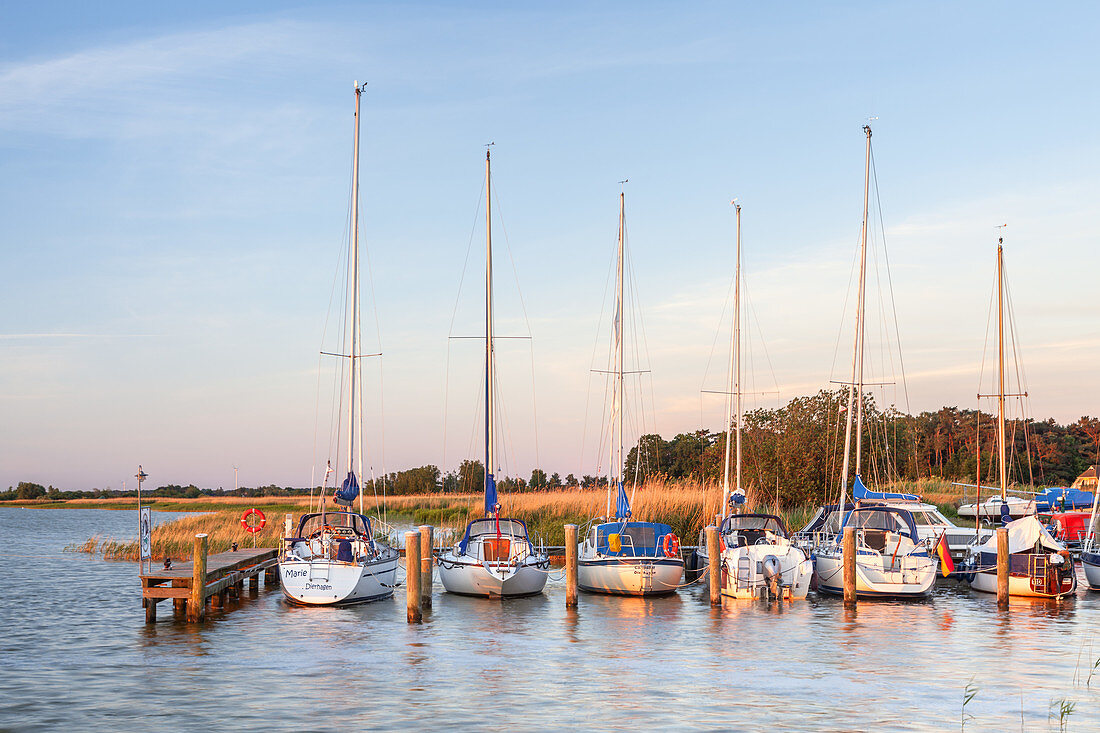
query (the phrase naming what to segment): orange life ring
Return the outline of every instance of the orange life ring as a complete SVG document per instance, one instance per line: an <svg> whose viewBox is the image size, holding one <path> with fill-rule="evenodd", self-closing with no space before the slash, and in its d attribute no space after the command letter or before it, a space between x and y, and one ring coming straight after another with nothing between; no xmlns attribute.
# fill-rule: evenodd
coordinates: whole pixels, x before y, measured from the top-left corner
<svg viewBox="0 0 1100 733"><path fill-rule="evenodd" d="M260 532L266 526L266 518L263 512L255 507L244 512L239 522L246 532L253 534ZM253 516L258 516L258 524L252 524L249 519Z"/></svg>
<svg viewBox="0 0 1100 733"><path fill-rule="evenodd" d="M662 544L662 548L666 557L673 557L678 555L680 548L680 542L678 537L674 534L665 534Z"/></svg>

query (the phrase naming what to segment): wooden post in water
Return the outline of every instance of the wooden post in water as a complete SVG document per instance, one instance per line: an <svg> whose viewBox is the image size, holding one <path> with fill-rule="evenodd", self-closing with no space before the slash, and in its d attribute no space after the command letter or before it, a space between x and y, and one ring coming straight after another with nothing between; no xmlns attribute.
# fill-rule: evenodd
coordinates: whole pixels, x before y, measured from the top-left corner
<svg viewBox="0 0 1100 733"><path fill-rule="evenodd" d="M284 527L284 537L291 537L294 530L293 519L293 515L289 513L285 514Z"/></svg>
<svg viewBox="0 0 1100 733"><path fill-rule="evenodd" d="M578 553L577 534L577 525L567 523L564 527L565 533L565 568L566 590L566 608L573 608L577 606Z"/></svg>
<svg viewBox="0 0 1100 733"><path fill-rule="evenodd" d="M711 606L721 606L721 561L718 530L717 526L709 525L705 531L708 551L710 602Z"/></svg>
<svg viewBox="0 0 1100 733"><path fill-rule="evenodd" d="M156 623L156 604L152 598L146 598L142 600L145 607L145 615L146 623Z"/></svg>
<svg viewBox="0 0 1100 733"><path fill-rule="evenodd" d="M850 527L844 527L842 551L843 573L843 597L845 607L854 608L857 602L856 583L856 558L857 554L855 533L857 529Z"/></svg>
<svg viewBox="0 0 1100 733"><path fill-rule="evenodd" d="M422 621L420 576L421 572L420 551L420 533L416 531L409 531L405 533L406 566L407 609L407 623L418 623Z"/></svg>
<svg viewBox="0 0 1100 733"><path fill-rule="evenodd" d="M193 558L193 569L191 591L191 595L187 605L187 621L192 622L199 622L205 619L205 611L206 567L208 548L208 534L197 534L194 539Z"/></svg>
<svg viewBox="0 0 1100 733"><path fill-rule="evenodd" d="M1000 526L997 530L997 600L999 609L1007 609L1009 604L1009 560L1008 529Z"/></svg>
<svg viewBox="0 0 1100 733"><path fill-rule="evenodd" d="M430 609L432 605L433 570L434 563L433 542L433 527L429 525L421 525L419 529L421 544L421 609Z"/></svg>

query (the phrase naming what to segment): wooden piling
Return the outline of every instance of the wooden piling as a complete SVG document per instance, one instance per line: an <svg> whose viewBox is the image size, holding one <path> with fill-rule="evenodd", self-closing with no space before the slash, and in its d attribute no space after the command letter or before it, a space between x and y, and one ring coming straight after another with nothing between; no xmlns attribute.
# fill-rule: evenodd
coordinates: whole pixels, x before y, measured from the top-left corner
<svg viewBox="0 0 1100 733"><path fill-rule="evenodd" d="M434 565L433 538L433 527L429 525L421 525L419 528L421 543L421 609L431 609L432 605L433 571Z"/></svg>
<svg viewBox="0 0 1100 733"><path fill-rule="evenodd" d="M706 535L708 558L710 601L711 606L721 606L721 560L718 529L716 526L710 525L705 529Z"/></svg>
<svg viewBox="0 0 1100 733"><path fill-rule="evenodd" d="M406 578L407 600L407 623L422 623L421 596L421 583L420 579L421 571L420 550L421 540L419 531L407 531L405 536Z"/></svg>
<svg viewBox="0 0 1100 733"><path fill-rule="evenodd" d="M293 515L289 513L285 514L284 527L284 537L291 537L294 530Z"/></svg>
<svg viewBox="0 0 1100 733"><path fill-rule="evenodd" d="M1008 528L1002 527L997 529L997 600L999 609L1007 609L1009 605L1009 559Z"/></svg>
<svg viewBox="0 0 1100 733"><path fill-rule="evenodd" d="M197 534L194 540L192 581L190 598L187 604L187 616L189 622L203 621L205 615L206 566L208 550L208 534Z"/></svg>
<svg viewBox="0 0 1100 733"><path fill-rule="evenodd" d="M566 608L573 608L577 606L578 551L577 534L577 524L567 524L563 526L565 531L565 568L566 590Z"/></svg>
<svg viewBox="0 0 1100 733"><path fill-rule="evenodd" d="M146 623L155 623L156 619L156 604L153 599L146 598L142 600L145 607L145 617Z"/></svg>
<svg viewBox="0 0 1100 733"><path fill-rule="evenodd" d="M275 565L265 569L264 582L265 589L266 588L278 587L280 582L278 567L279 566Z"/></svg>
<svg viewBox="0 0 1100 733"><path fill-rule="evenodd" d="M843 593L844 605L849 608L854 608L857 602L856 581L856 561L857 551L856 544L855 527L845 527L843 534L842 556L843 566Z"/></svg>
<svg viewBox="0 0 1100 733"><path fill-rule="evenodd" d="M173 598L173 610L174 614L182 615L186 613L187 601L185 598ZM176 588L186 588L187 584L186 580L173 580L171 583L171 587Z"/></svg>

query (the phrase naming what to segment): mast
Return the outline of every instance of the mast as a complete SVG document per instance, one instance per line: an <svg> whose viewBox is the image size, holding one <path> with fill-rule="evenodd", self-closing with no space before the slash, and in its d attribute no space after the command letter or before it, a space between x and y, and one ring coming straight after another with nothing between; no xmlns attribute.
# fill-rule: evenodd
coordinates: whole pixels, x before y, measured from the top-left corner
<svg viewBox="0 0 1100 733"><path fill-rule="evenodd" d="M355 80L355 103L351 229L351 260L349 266L352 288L350 347L348 354L350 361L348 424L348 472L353 474L357 452L356 409L358 377L359 287L358 213L360 100L363 87Z"/></svg>
<svg viewBox="0 0 1100 733"><path fill-rule="evenodd" d="M615 340L615 379L616 379L613 416L615 423L612 428L611 464L614 468L613 472L609 467L608 513L610 513L613 492L617 495L618 488L622 481L623 461L624 389L624 348L623 325L624 275L625 201L624 191L620 191L620 202L617 259L617 278L614 332ZM618 514L617 507L618 501L616 497L616 519ZM617 439L614 434L617 430Z"/></svg>
<svg viewBox="0 0 1100 733"><path fill-rule="evenodd" d="M865 303L866 259L868 224L869 183L871 143L872 132L869 125L865 125L863 129L866 136L865 180L863 216L861 235L859 288L856 317L856 335L853 353L852 372L852 379L849 385L844 457L841 479L841 487L838 511L842 511L847 484L853 419L853 406L856 413L856 459L855 472L859 477L861 470L862 426L863 412L862 408L864 339L864 330L863 326ZM859 395L858 403L855 399L857 387Z"/></svg>
<svg viewBox="0 0 1100 733"><path fill-rule="evenodd" d="M490 151L487 147L485 166L486 192L486 296L485 327L486 371L485 396L485 467L486 515L495 512L495 486L490 497L490 487L493 481L494 446L493 425L493 387L494 383L493 370L493 291L492 266Z"/></svg>
<svg viewBox="0 0 1100 733"><path fill-rule="evenodd" d="M1007 473L1006 469L1005 396L1004 326L1003 311L1004 300L1003 285L1003 238L998 238L997 257L998 322L998 428L999 450L999 469L1000 485L1002 502L1006 501Z"/></svg>
<svg viewBox="0 0 1100 733"><path fill-rule="evenodd" d="M741 422L742 410L740 380L741 362L740 317L741 255L741 206L734 201L736 216L735 298L733 339L731 343L728 392L735 396L734 420L727 420L725 455L725 463L723 475L723 497L720 511L724 514L728 506L730 491L730 475L731 447L734 437L731 433L736 425L735 490L741 490Z"/></svg>

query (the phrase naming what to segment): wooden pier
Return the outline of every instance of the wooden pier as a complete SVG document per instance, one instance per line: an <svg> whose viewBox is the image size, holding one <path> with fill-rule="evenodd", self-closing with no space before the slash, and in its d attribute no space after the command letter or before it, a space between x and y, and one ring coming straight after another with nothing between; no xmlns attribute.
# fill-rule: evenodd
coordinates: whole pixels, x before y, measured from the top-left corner
<svg viewBox="0 0 1100 733"><path fill-rule="evenodd" d="M265 587L277 587L279 583L277 564L278 550L273 548L242 549L207 555L207 535L199 535L195 539L194 561L175 565L170 569L153 570L141 575L142 594L147 623L154 623L156 619L156 604L172 598L175 613L185 614L188 622L198 622L204 620L207 602L214 608L224 608L228 599L240 597L247 582L249 593L258 592L260 573L265 575Z"/></svg>

